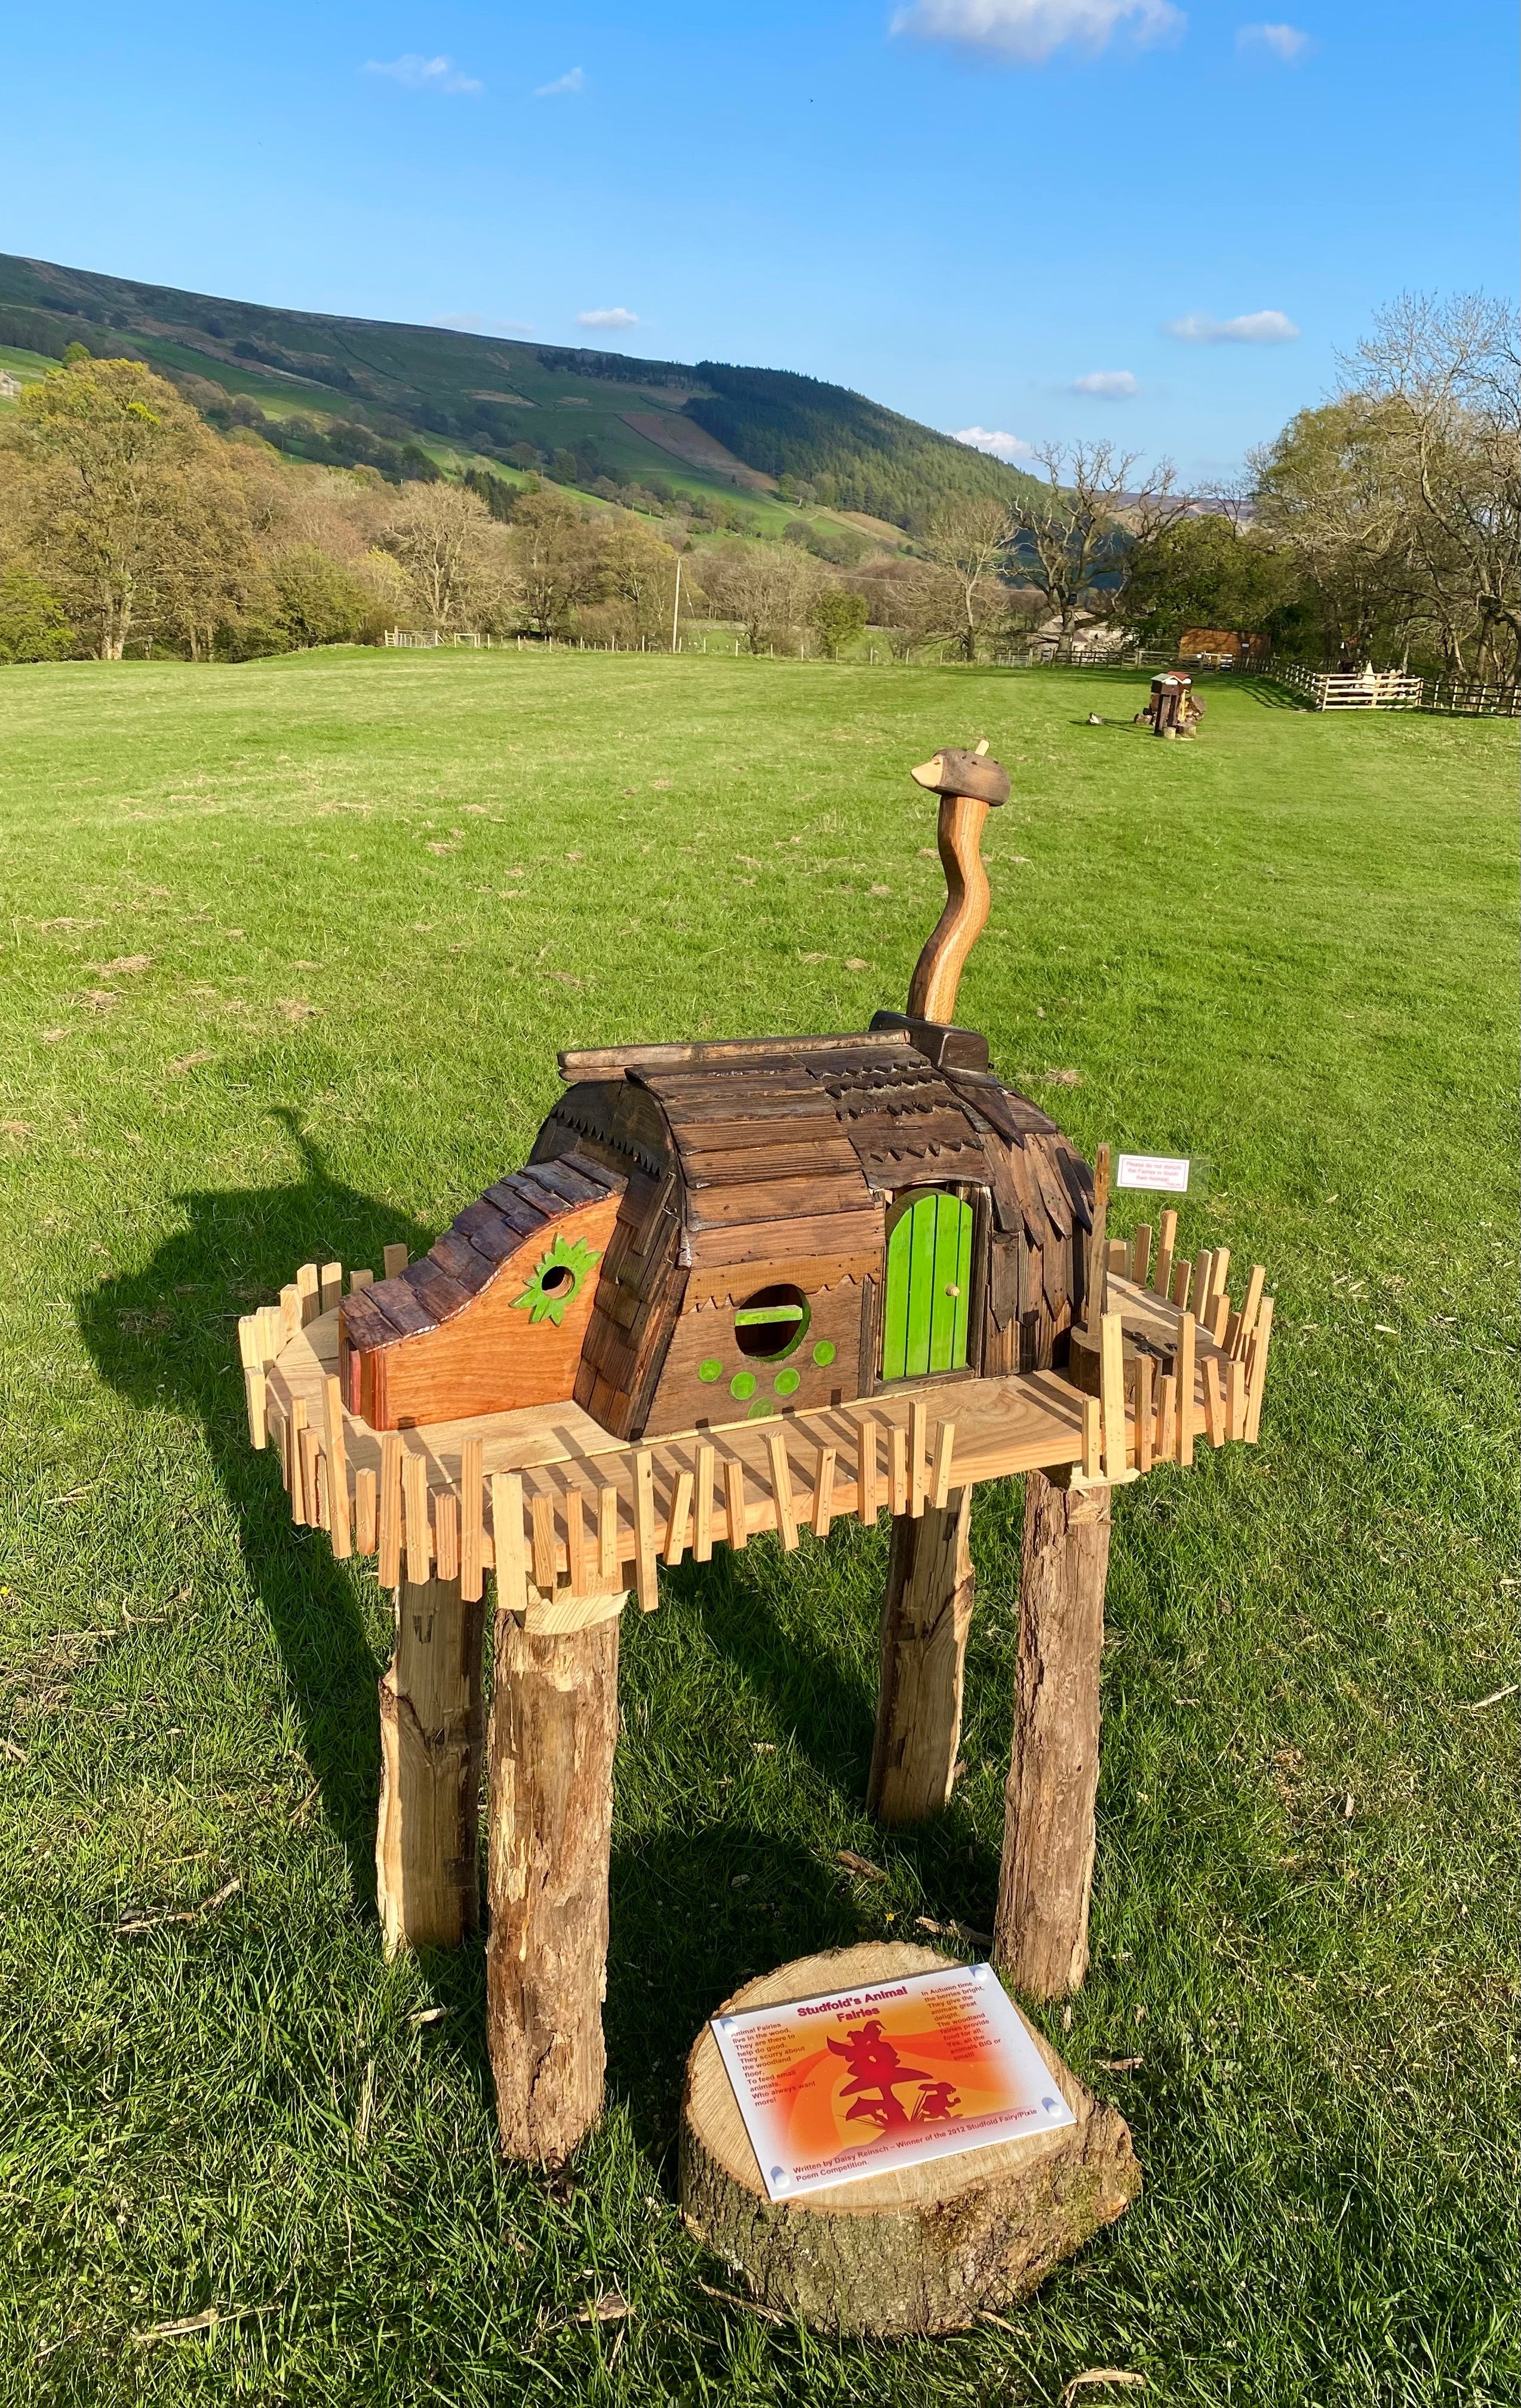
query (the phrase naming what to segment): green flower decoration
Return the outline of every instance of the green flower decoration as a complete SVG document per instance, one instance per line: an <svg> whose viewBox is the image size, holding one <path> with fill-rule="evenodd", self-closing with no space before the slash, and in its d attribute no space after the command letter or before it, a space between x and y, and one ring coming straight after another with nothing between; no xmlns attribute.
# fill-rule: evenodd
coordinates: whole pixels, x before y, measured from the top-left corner
<svg viewBox="0 0 1521 2408"><path fill-rule="evenodd" d="M568 1240L557 1234L548 1253L541 1257L526 1288L513 1302L513 1309L528 1309L534 1325L547 1319L557 1326L562 1323L566 1310L579 1293L586 1276L600 1259L599 1252L589 1247L582 1240Z"/></svg>

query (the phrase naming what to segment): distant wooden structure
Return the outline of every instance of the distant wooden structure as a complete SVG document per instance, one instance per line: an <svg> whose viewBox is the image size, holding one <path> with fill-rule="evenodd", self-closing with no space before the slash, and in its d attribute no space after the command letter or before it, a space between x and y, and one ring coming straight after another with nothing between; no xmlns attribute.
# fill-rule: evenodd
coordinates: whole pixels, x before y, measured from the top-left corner
<svg viewBox="0 0 1521 2408"><path fill-rule="evenodd" d="M1132 724L1149 724L1155 736L1168 739L1192 737L1206 710L1202 701L1194 694L1191 677L1180 670L1164 671L1152 679L1149 700Z"/></svg>
<svg viewBox="0 0 1521 2408"><path fill-rule="evenodd" d="M1205 628L1185 628L1178 639L1178 660L1180 666L1206 666L1217 668L1247 668L1267 658L1270 648L1267 638L1257 633Z"/></svg>
<svg viewBox="0 0 1521 2408"><path fill-rule="evenodd" d="M1008 794L1007 773L979 750L944 749L912 774L936 796L948 901L915 970L907 1005L856 1034L604 1049L560 1057L567 1084L524 1165L466 1208L421 1262L389 1248L382 1277L313 1263L239 1328L251 1441L276 1449L295 1522L327 1531L336 1556L370 1558L395 1600L395 1653L381 1684L382 1780L376 1878L386 1946L459 1943L479 1923L475 1807L483 1743L490 1767L488 2032L504 2150L539 2163L562 2160L599 2112L619 1617L631 1589L646 1612L658 1604L658 1569L771 1533L788 1552L841 1518L894 1517L869 1804L884 1823L943 1808L954 1780L973 1578L967 1541L971 1489L979 1480L1027 1477L1021 1634L996 1954L1016 1985L1049 1997L1082 1980L1093 1861L1099 1660L1112 1488L1258 1430L1273 1310L1258 1268L1232 1302L1226 1250L1175 1258L1176 1213L1121 1245L1107 1241L1107 1148L1094 1173L1049 1116L994 1075L984 1038L954 1023L960 971L988 911L983 824ZM482 1734L482 1623L488 1573L495 1580L494 1704Z"/></svg>

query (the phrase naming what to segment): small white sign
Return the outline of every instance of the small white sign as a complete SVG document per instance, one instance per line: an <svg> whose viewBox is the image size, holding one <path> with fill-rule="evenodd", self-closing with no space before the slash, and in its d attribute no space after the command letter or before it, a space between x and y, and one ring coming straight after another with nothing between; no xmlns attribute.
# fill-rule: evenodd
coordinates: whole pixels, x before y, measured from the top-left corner
<svg viewBox="0 0 1521 2408"><path fill-rule="evenodd" d="M1114 1184L1120 1189L1153 1190L1183 1194L1187 1192L1190 1159L1143 1154L1120 1154Z"/></svg>

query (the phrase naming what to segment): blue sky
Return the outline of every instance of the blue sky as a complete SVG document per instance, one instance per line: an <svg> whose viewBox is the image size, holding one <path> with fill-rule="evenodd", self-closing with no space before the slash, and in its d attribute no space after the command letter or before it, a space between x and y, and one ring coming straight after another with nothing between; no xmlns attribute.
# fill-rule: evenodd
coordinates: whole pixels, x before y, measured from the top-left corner
<svg viewBox="0 0 1521 2408"><path fill-rule="evenodd" d="M788 366L848 384L950 433L980 428L1020 444L1108 434L1198 479L1223 475L1329 382L1335 356L1400 287L1510 287L1514 199L1514 13L1495 0L762 0L745 9L678 0L561 0L561 5L165 5L146 13L65 3L11 14L2 61L6 160L0 249L236 297L422 322L444 320L660 356Z"/></svg>

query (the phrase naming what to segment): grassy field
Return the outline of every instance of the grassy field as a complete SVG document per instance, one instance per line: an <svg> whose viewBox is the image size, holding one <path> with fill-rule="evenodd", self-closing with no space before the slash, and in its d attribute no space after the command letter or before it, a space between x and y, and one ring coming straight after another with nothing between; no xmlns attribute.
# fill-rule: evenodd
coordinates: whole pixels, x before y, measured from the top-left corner
<svg viewBox="0 0 1521 2408"><path fill-rule="evenodd" d="M1075 2395L1265 2408L1515 2400L1504 2032L1514 1928L1510 1885L1514 1659L1514 730L1426 718L1313 718L1220 683L1198 744L1164 747L1126 724L1141 681L1099 674L842 668L747 660L323 652L229 667L72 665L5 675L0 1122L9 1271L0 1290L0 2401L362 2401L1054 2403L1089 2368L1144 2373L1149 2389ZM552 2187L495 2162L478 1952L382 1964L371 1871L382 1598L288 1523L272 1459L245 1450L233 1321L310 1255L375 1262L388 1239L418 1246L524 1152L556 1089L555 1047L625 1038L851 1028L897 1002L940 897L930 804L904 774L939 743L987 738L1013 773L1013 802L989 824L994 916L963 982L961 1014L1074 1135L1207 1159L1182 1236L1270 1266L1280 1319L1262 1439L1116 1499L1092 1970L1083 1995L1042 2025L1130 2121L1148 2187L1123 2222L997 2327L897 2348L832 2344L746 2315L683 2234L671 2197L680 2063L702 2020L744 1974L824 1945L992 1914L1009 1727L1020 1495L979 1490L964 1779L938 1826L885 1837L864 1815L886 1524L668 1575L659 1615L625 1618L604 2128ZM850 1882L841 1845L886 1866L882 1885ZM216 2308L215 2330L143 2338Z"/></svg>

